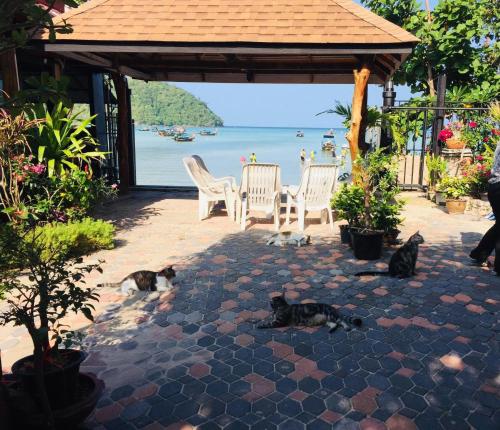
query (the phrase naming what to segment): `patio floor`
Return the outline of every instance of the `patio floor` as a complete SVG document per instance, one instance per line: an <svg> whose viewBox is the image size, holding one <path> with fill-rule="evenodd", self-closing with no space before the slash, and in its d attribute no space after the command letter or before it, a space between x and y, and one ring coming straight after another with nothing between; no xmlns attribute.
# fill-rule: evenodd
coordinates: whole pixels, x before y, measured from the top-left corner
<svg viewBox="0 0 500 430"><path fill-rule="evenodd" d="M467 253L491 223L468 215L450 216L415 193L409 194L403 238L419 229L427 241L421 246L417 276L408 281L381 277L353 278L352 273L372 267L384 268L391 250L377 264L354 260L348 247L340 244L337 226L333 235L327 225L313 224L306 229L312 236L312 245L302 248L277 248L264 245L272 224L257 224L243 233L222 214L198 223L196 200L158 193L140 193L104 208L104 214L119 226L117 249L94 254L90 259L105 258L104 274L91 277L91 282L116 281L132 271L146 268L157 269L172 262L178 273L176 292L149 303L137 297L126 302L112 289L103 289L96 324L86 327L89 356L82 369L103 378L107 387L95 413L87 422L87 428L98 429L299 429L481 429L500 429L500 378L499 325L500 281L489 270L470 266ZM297 303L309 300L334 304L345 313L363 317L363 328L347 333L340 329L329 335L327 328L256 330L256 323L269 315L269 298L284 288L289 299ZM21 329L1 328L0 343L4 367L29 352L30 344ZM84 319L72 319L72 324L85 326Z"/></svg>

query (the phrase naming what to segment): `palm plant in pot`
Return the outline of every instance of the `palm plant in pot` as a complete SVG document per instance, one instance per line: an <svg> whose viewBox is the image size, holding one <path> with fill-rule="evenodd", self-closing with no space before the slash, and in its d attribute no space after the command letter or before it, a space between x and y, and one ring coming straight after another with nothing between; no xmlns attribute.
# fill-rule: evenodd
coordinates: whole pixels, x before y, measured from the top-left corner
<svg viewBox="0 0 500 430"><path fill-rule="evenodd" d="M348 184L344 183L331 199L331 208L337 212L337 219L346 220L348 224L342 224L338 227L340 228L341 242L347 244L351 244L350 228L358 226L360 218L363 216L364 206L364 196L363 189L356 185Z"/></svg>
<svg viewBox="0 0 500 430"><path fill-rule="evenodd" d="M428 191L427 195L429 199L433 200L433 196L435 195L437 186L441 180L446 174L447 167L447 163L442 156L428 153L425 158L425 162L427 169Z"/></svg>
<svg viewBox="0 0 500 430"><path fill-rule="evenodd" d="M470 183L468 179L463 177L445 177L438 188L443 192L446 197L446 207L449 214L463 214L465 211L467 202L465 198L470 192Z"/></svg>
<svg viewBox="0 0 500 430"><path fill-rule="evenodd" d="M396 186L397 180L397 165L395 157L389 154L383 149L378 149L364 155L356 160L361 175L359 185L363 191L363 214L360 218L358 226L351 228L354 256L359 259L372 260L380 258L382 252L383 240L389 230L393 230L401 221L399 214L403 204L394 199L399 191Z"/></svg>
<svg viewBox="0 0 500 430"><path fill-rule="evenodd" d="M75 335L63 322L63 318L72 313L81 313L92 321L93 302L99 298L92 288L85 287L85 275L95 270L101 271L100 264L83 265L81 258L73 258L71 249L50 248L33 230L4 226L0 232L0 291L4 292L4 305L0 314L0 325L24 326L30 335L33 345L33 355L22 358L12 365L12 370L17 384L9 397L12 415L22 428L52 429L57 427L74 428L78 424L71 420L83 420L93 409L103 387L102 382L79 374L79 367L85 356L84 352L69 348Z"/></svg>

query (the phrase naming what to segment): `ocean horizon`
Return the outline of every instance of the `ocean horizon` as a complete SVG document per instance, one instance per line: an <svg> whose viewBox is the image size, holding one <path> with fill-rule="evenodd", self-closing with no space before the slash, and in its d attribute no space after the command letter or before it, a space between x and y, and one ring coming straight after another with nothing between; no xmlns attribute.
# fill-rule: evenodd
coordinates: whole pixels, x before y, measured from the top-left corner
<svg viewBox="0 0 500 430"><path fill-rule="evenodd" d="M215 127L186 127L187 134L196 133L194 142L177 142L168 137L162 137L152 131L140 131L139 128L144 128L143 124L136 124L135 131L136 179L138 185L163 186L194 186L182 163L182 157L196 154L202 158L214 177L233 176L239 181L241 174L241 156L249 160L251 152L255 152L258 162L275 163L281 166L281 181L283 185L299 184L301 172L300 152L303 147L309 159L311 151L315 151L315 163L340 163L340 160L334 158L330 152L321 151L321 145L324 140L323 135L329 129L306 127L283 127L229 126L217 127L217 136L202 136L198 133L204 129L215 129ZM342 146L347 145L344 134L348 131L344 128L333 128L336 155L340 158ZM339 167L339 173L347 171L350 165L349 154L344 166ZM295 137L298 130L304 131L304 137ZM158 126L146 126L152 129ZM159 129L166 128L158 125Z"/></svg>

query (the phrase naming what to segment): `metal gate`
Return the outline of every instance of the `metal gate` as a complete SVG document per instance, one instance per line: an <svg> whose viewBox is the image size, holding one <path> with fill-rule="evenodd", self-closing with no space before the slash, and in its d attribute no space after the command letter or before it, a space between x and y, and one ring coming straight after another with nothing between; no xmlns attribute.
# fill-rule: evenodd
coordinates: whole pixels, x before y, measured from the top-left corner
<svg viewBox="0 0 500 430"><path fill-rule="evenodd" d="M391 116L392 139L391 146L400 154L398 182L401 189L414 190L424 189L427 184L427 177L425 157L428 152L438 154L442 151L438 140L438 136L445 120L452 120L459 117L464 123L464 127L468 127L471 120L487 113L488 109L484 107L470 107L448 106L440 107L418 106L407 106L401 101L398 106L386 107L383 112Z"/></svg>

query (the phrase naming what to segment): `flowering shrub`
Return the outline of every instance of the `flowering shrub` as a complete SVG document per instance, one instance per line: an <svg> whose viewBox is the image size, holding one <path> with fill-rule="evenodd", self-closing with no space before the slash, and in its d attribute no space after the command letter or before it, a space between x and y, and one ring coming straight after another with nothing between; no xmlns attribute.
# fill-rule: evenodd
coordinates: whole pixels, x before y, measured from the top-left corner
<svg viewBox="0 0 500 430"><path fill-rule="evenodd" d="M108 186L102 178L94 178L89 168L83 170L73 169L60 176L50 175L46 164L36 159L32 154L28 138L29 133L39 125L40 121L29 121L24 115L12 116L5 111L0 111L0 214L15 224L29 223L36 224L54 221L65 222L84 218L100 200L115 196L117 185Z"/></svg>

